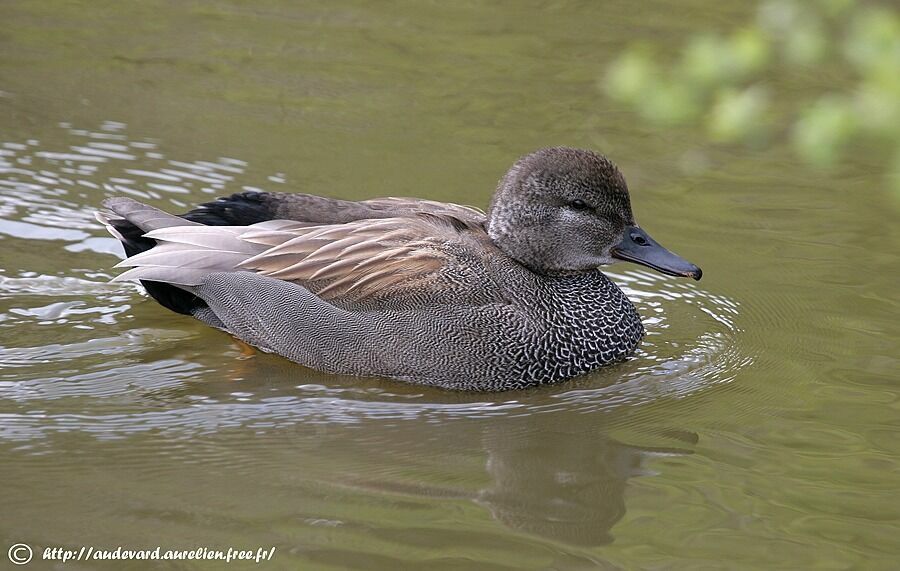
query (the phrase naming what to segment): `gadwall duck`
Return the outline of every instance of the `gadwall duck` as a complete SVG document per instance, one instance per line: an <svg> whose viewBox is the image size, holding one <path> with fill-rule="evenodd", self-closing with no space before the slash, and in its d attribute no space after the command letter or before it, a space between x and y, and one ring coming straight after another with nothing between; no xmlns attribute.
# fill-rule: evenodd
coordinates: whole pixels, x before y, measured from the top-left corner
<svg viewBox="0 0 900 571"><path fill-rule="evenodd" d="M209 202L179 217L127 198L108 198L103 205L113 212L97 216L123 244L128 257L117 266L131 267L113 280L140 280L152 297L171 310L194 317L264 351L276 353L308 367L337 374L386 377L451 389L487 391L516 389L565 380L621 360L632 354L645 334L638 313L625 294L597 268L624 259L668 274L701 279L701 269L663 248L635 223L625 180L613 162L593 151L550 147L520 158L500 181L486 215L473 207L411 198L381 198L355 202L303 194L247 192Z"/></svg>

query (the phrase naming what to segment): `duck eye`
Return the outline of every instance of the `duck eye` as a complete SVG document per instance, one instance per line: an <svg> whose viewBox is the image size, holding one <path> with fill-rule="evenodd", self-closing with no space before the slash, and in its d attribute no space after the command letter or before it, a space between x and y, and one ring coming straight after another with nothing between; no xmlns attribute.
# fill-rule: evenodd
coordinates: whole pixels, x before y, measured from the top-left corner
<svg viewBox="0 0 900 571"><path fill-rule="evenodd" d="M580 199L575 199L570 202L571 207L576 210L586 210L591 207L584 201Z"/></svg>

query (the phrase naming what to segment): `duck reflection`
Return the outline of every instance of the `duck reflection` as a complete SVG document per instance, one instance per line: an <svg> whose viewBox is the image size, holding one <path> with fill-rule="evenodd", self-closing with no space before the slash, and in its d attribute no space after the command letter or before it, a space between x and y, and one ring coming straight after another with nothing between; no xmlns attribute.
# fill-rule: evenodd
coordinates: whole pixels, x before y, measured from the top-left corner
<svg viewBox="0 0 900 571"><path fill-rule="evenodd" d="M485 467L490 482L475 492L417 483L378 480L368 477L365 481L343 482L354 487L390 494L448 499L468 499L486 508L495 520L516 531L575 546L597 546L611 543L614 539L611 530L626 514L625 492L629 479L636 476L655 474L647 467L650 457L691 454L698 437L693 433L673 430L655 431L651 439L676 446L642 446L626 444L606 435L597 414L580 414L569 410L511 418L484 419L475 422L480 428L480 434L474 434L456 423L437 425L418 431L419 442L441 442L439 449L419 450L417 460L431 466L443 466L442 473L454 472L446 459L425 457L481 442L486 455ZM426 434L435 429L440 434Z"/></svg>
<svg viewBox="0 0 900 571"><path fill-rule="evenodd" d="M634 476L652 474L643 466L649 456L691 454L689 449L633 446L618 441L598 432L596 424L588 415L564 413L566 425L563 430L547 430L547 424L554 424L560 415L555 413L518 419L522 425L521 430L489 430L484 441L488 455L486 466L493 482L473 499L489 509L496 520L515 530L566 543L588 546L608 544L614 540L610 530L626 514L625 493L628 480ZM688 444L696 443L696 434L673 433L668 435Z"/></svg>
<svg viewBox="0 0 900 571"><path fill-rule="evenodd" d="M650 469L653 457L691 454L697 434L655 424L631 425L629 440L640 440L640 444L624 442L610 435L611 428L621 426L621 415L628 407L619 407L612 411L587 411L536 396L526 414L485 417L444 418L441 422L409 418L401 422L384 421L383 415L365 420L365 433L343 429L340 420L351 417L351 403L359 416L364 410L385 415L384 393L369 403L366 390L372 382L348 379L342 388L344 398L335 398L326 390L328 377L310 372L304 379L307 387L320 387L325 398L311 398L307 407L289 398L285 403L287 417L296 420L316 412L330 421L299 425L314 432L307 437L316 441L319 451L332 450L341 469L329 471L327 484L389 495L475 502L487 510L496 521L513 530L569 545L598 546L613 542L612 528L626 515L625 493L630 478L655 474ZM277 378L290 372L278 370L281 360L253 359L237 362L242 367L252 367L240 375L247 378ZM392 391L393 415L418 409L415 400L404 403L402 387L385 381L384 390ZM480 408L474 396L440 394L446 407L471 406L472 412ZM484 483L458 487L433 484L434 479ZM221 383L220 390L227 394L233 391L233 380ZM267 420L279 416L269 403L264 411ZM215 385L206 382L201 386L208 396ZM591 407L589 401L581 401L581 407ZM408 395L419 396L412 388ZM348 393L360 400L347 399Z"/></svg>

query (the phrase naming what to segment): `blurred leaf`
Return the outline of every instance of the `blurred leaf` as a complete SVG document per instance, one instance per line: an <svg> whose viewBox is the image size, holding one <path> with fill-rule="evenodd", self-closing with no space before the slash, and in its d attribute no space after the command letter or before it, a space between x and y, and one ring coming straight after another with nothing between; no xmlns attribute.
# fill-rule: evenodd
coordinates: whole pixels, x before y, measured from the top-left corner
<svg viewBox="0 0 900 571"><path fill-rule="evenodd" d="M736 78L737 74L734 68L729 46L721 37L710 35L703 35L691 39L683 52L681 66L682 75L690 81L711 85L726 83Z"/></svg>
<svg viewBox="0 0 900 571"><path fill-rule="evenodd" d="M660 83L641 95L639 113L652 122L667 124L681 124L696 119L700 112L700 103L694 90L686 83Z"/></svg>
<svg viewBox="0 0 900 571"><path fill-rule="evenodd" d="M804 11L796 2L788 0L769 0L761 5L757 14L757 23L761 30L776 39L781 40L785 38L791 34L797 24L801 19Z"/></svg>
<svg viewBox="0 0 900 571"><path fill-rule="evenodd" d="M790 63L794 64L810 66L822 60L828 49L828 41L827 32L822 23L816 19L806 19L801 21L787 37L785 41L785 56Z"/></svg>
<svg viewBox="0 0 900 571"><path fill-rule="evenodd" d="M793 142L796 150L803 159L817 166L830 166L838 160L840 151L857 129L857 120L853 112L853 105L844 98L832 95L826 95L821 98L810 108L804 111L795 125L793 133Z"/></svg>
<svg viewBox="0 0 900 571"><path fill-rule="evenodd" d="M892 88L875 82L865 82L857 92L855 102L855 112L859 118L860 125L867 131L878 136L894 140L900 143L900 72L898 72L896 85Z"/></svg>
<svg viewBox="0 0 900 571"><path fill-rule="evenodd" d="M900 71L900 15L894 10L878 7L871 7L864 10L853 18L844 48L847 59L864 73L896 76Z"/></svg>
<svg viewBox="0 0 900 571"><path fill-rule="evenodd" d="M730 47L733 63L741 75L746 76L760 71L768 64L771 53L771 44L764 34L757 28L745 28L735 33L730 40Z"/></svg>
<svg viewBox="0 0 900 571"><path fill-rule="evenodd" d="M752 86L744 90L728 89L721 91L718 95L708 118L708 129L712 139L723 142L733 142L741 140L749 141L757 138L764 133L769 105L769 94L762 86Z"/></svg>
<svg viewBox="0 0 900 571"><path fill-rule="evenodd" d="M658 73L650 55L637 49L633 49L626 52L612 63L606 76L605 87L606 92L613 98L622 101L635 102L644 93L652 90Z"/></svg>

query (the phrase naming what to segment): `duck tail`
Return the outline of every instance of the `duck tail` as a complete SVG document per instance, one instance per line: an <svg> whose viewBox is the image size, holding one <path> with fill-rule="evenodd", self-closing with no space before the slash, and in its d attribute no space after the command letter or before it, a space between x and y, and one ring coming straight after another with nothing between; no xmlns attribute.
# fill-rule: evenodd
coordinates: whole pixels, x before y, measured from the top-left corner
<svg viewBox="0 0 900 571"><path fill-rule="evenodd" d="M180 216L174 215L126 197L107 198L102 204L111 212L97 212L96 217L114 237L122 243L127 256L131 257L149 250L157 245L156 241L144 236L149 232L165 227L198 225L217 226L244 226L276 218L277 202L271 193L247 191L235 194L208 202ZM192 315L197 311L208 306L204 301L191 293L167 283L145 280L140 280L149 295L166 308L181 314Z"/></svg>
<svg viewBox="0 0 900 571"><path fill-rule="evenodd" d="M116 197L107 199L102 204L112 212L99 211L94 215L106 228L110 233L122 243L127 257L135 256L156 246L157 242L144 236L147 232L164 227L192 225L198 224L128 198ZM190 315L208 306L203 300L189 292L167 283L145 280L140 281L150 296L163 306L179 314Z"/></svg>

